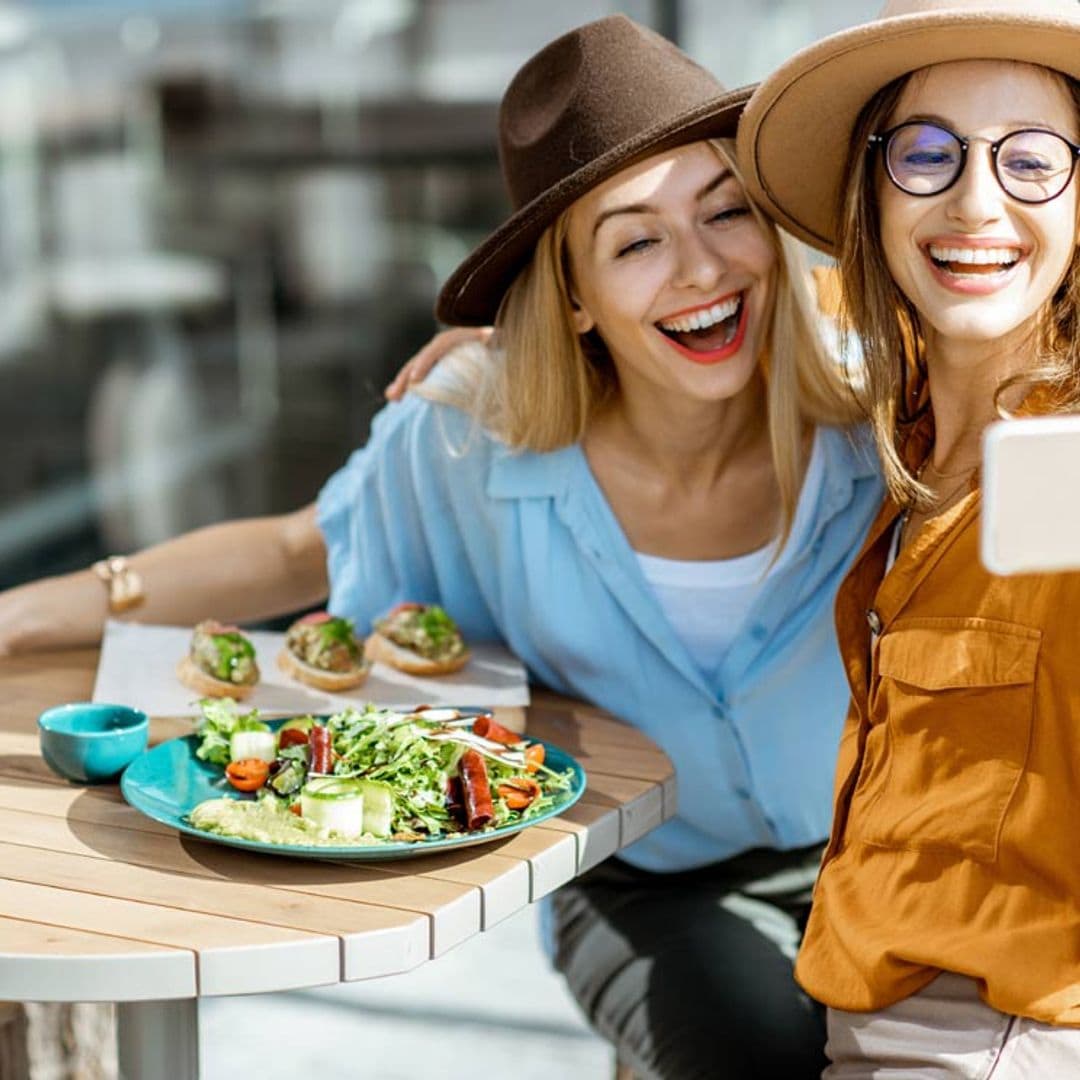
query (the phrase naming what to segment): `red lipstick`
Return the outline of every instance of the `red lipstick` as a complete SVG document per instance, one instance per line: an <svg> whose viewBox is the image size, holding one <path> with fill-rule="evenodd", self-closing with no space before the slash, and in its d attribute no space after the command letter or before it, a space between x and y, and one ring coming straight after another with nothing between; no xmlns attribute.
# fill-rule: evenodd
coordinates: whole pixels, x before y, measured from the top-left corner
<svg viewBox="0 0 1080 1080"><path fill-rule="evenodd" d="M704 351L690 349L661 331L662 335L668 343L685 358L697 364L705 366L721 363L736 354L742 346L747 330L749 314L749 306L744 296L742 301L738 324L734 335L730 342L716 349ZM687 310L692 311L701 310L700 307ZM714 306L717 300L706 306Z"/></svg>

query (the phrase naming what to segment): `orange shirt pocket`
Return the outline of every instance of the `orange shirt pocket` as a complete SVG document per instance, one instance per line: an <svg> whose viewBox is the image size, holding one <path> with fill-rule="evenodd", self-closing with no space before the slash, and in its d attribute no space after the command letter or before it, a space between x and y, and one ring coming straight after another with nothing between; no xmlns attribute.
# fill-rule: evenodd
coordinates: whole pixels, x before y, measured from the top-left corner
<svg viewBox="0 0 1080 1080"><path fill-rule="evenodd" d="M995 859L1001 827L1026 762L1032 730L1035 676L1041 632L1006 622L977 618L899 619L878 641L876 688L871 713L878 738L866 742L883 760L862 764L875 779L866 792L861 821L852 821L852 836L878 846L912 849L939 849L982 861Z"/></svg>

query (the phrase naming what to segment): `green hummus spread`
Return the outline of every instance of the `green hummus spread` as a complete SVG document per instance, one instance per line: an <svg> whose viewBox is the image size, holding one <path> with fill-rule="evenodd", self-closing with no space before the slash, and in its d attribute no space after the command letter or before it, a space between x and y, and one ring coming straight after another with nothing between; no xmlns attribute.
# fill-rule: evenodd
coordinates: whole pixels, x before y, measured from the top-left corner
<svg viewBox="0 0 1080 1080"><path fill-rule="evenodd" d="M436 605L401 605L386 617L375 622L375 629L396 644L410 650L427 659L439 662L451 660L466 652L466 646L456 625L444 609Z"/></svg>
<svg viewBox="0 0 1080 1080"><path fill-rule="evenodd" d="M199 829L216 834L265 843L312 846L368 846L380 843L377 838L368 834L349 838L321 828L312 822L292 813L281 803L271 799L247 800L219 798L205 801L194 808L188 816L190 824Z"/></svg>

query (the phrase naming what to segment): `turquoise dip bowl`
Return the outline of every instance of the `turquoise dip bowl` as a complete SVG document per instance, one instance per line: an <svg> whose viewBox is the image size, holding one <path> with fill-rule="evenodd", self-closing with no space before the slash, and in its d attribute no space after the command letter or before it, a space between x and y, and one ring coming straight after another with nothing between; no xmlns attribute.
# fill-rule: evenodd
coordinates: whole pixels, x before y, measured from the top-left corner
<svg viewBox="0 0 1080 1080"><path fill-rule="evenodd" d="M74 703L57 706L42 713L38 721L41 753L48 766L60 776L77 783L102 783L116 780L127 765L147 747L149 722L146 713L124 705L85 703Z"/></svg>

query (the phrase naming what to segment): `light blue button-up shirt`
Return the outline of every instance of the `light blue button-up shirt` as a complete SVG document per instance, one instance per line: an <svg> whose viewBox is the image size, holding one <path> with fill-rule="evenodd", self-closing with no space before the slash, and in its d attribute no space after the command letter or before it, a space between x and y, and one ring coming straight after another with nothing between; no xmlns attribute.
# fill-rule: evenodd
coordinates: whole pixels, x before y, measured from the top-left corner
<svg viewBox="0 0 1080 1080"><path fill-rule="evenodd" d="M468 640L501 640L526 663L532 677L560 692L590 700L643 731L666 751L676 767L678 815L620 854L648 871L691 869L755 847L795 848L821 841L828 835L835 756L848 695L833 631L834 593L880 502L882 487L866 443L844 432L824 428L825 481L803 547L766 581L716 676L706 679L665 617L578 444L547 454L511 452L457 410L412 395L377 416L370 439L326 485L318 499L318 520L327 545L332 611L354 619L362 631L392 604L404 600L439 602L452 613Z"/></svg>

